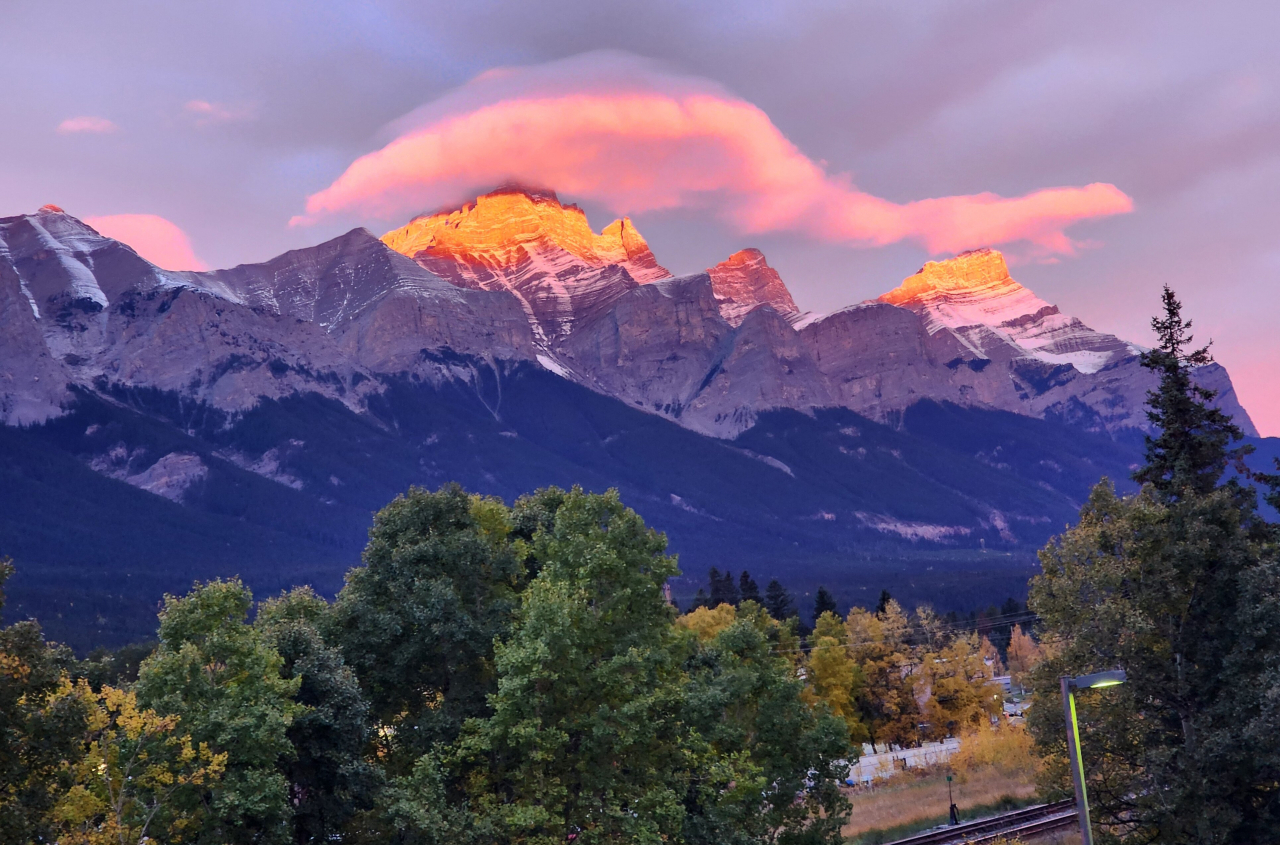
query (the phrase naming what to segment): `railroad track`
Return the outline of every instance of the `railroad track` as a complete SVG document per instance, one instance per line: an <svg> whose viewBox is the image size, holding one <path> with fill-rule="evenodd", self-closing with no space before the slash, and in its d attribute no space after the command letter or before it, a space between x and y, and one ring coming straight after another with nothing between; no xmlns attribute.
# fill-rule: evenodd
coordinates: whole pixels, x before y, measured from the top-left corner
<svg viewBox="0 0 1280 845"><path fill-rule="evenodd" d="M1035 836L1074 826L1077 822L1074 800L1068 800L1026 808L998 816L931 831L896 841L890 845L950 845L954 843L965 843L969 845L981 845L1003 837L1009 838Z"/></svg>

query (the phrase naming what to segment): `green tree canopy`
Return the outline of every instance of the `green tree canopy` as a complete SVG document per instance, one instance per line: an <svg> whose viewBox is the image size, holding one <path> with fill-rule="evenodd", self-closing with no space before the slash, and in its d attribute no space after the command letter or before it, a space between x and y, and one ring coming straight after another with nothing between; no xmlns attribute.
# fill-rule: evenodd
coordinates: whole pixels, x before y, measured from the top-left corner
<svg viewBox="0 0 1280 845"><path fill-rule="evenodd" d="M265 642L282 656L281 677L300 681L294 700L304 708L293 720L286 732L294 753L284 762L284 772L289 782L295 843L326 842L360 812L372 808L381 782L381 772L364 758L371 734L368 705L353 672L345 664L339 650L324 643L320 633L330 606L309 588L300 588L260 605L255 623Z"/></svg>
<svg viewBox="0 0 1280 845"><path fill-rule="evenodd" d="M841 826L848 817L848 804L839 789L850 759L849 732L844 719L824 706L815 710L806 703L805 684L799 680L791 662L776 652L786 647L789 628L769 617L758 604L745 602L737 609L736 620L709 639L690 638L685 666L688 677L683 713L691 734L706 744L698 753L701 771L690 779L682 841L689 843L839 843ZM854 685L857 680L851 675L843 679Z"/></svg>
<svg viewBox="0 0 1280 845"><path fill-rule="evenodd" d="M667 541L621 504L615 492L595 496L576 489L563 497L550 527L535 534L532 552L541 572L526 591L511 635L498 646L495 659L499 680L491 718L470 722L459 755L468 769L467 790L478 812L515 842L562 842L572 834L580 841L657 842L680 831L685 762L679 726L680 672L671 647L674 613L664 600L662 585L676 572L675 561L663 554Z"/></svg>
<svg viewBox="0 0 1280 845"><path fill-rule="evenodd" d="M407 774L415 761L436 743L453 741L467 718L488 714L487 696L494 691L493 642L508 631L526 577L522 539L513 536L513 514L498 500L469 495L455 484L434 492L414 488L376 513L362 567L351 570L325 625L326 638L340 648L347 664L356 672L376 721L384 727L381 736L392 774ZM551 503L545 497L527 502L519 512L520 527L525 533L536 531Z"/></svg>

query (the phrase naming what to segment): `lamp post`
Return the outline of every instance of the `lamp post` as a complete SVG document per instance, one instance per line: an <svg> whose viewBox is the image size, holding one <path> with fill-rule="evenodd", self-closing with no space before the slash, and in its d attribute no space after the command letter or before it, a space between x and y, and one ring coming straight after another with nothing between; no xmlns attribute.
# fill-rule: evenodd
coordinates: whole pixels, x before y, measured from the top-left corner
<svg viewBox="0 0 1280 845"><path fill-rule="evenodd" d="M1124 670L1112 670L1073 678L1064 676L1061 680L1061 687L1067 731L1067 747L1075 790L1077 809L1083 845L1093 845L1092 835L1079 737L1079 733L1074 694L1076 690L1115 686L1124 683L1127 677Z"/></svg>

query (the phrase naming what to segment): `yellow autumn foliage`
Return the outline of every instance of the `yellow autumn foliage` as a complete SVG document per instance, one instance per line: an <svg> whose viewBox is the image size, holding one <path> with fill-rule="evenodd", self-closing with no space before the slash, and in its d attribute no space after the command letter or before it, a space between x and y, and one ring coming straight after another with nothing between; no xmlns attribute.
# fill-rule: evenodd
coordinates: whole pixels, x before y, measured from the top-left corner
<svg viewBox="0 0 1280 845"><path fill-rule="evenodd" d="M139 707L134 692L105 686L96 694L83 679L73 685L66 681L59 694L80 699L88 713L83 757L70 768L74 784L63 796L52 812L60 845L120 845L153 841L182 842L188 832L194 834L202 803L195 796L221 779L226 763L226 753L214 753L203 743L197 746L181 729L177 718Z"/></svg>
<svg viewBox="0 0 1280 845"><path fill-rule="evenodd" d="M676 625L694 632L701 641L708 641L714 639L717 635L732 625L737 619L737 609L729 604L722 604L714 608L699 607L688 613L676 618Z"/></svg>

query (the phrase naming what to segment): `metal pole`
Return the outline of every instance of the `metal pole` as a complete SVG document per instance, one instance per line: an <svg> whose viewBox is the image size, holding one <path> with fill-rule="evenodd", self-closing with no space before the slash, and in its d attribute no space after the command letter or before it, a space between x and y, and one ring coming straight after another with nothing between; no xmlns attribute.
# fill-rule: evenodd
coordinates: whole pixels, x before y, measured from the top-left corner
<svg viewBox="0 0 1280 845"><path fill-rule="evenodd" d="M1093 841L1089 814L1076 711L1071 679L1064 676L1061 680L1061 687L1067 731L1067 749L1075 790L1078 817L1081 831L1082 845L1093 845Z"/></svg>

